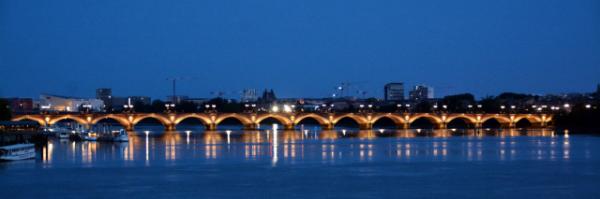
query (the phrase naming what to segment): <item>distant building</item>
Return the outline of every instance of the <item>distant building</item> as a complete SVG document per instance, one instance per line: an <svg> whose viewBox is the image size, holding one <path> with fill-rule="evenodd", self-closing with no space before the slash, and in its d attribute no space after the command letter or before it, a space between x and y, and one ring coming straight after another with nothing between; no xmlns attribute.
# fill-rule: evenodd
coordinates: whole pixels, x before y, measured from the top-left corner
<svg viewBox="0 0 600 199"><path fill-rule="evenodd" d="M196 104L203 104L209 101L210 101L210 99L204 98L189 98L183 101L188 102L190 102Z"/></svg>
<svg viewBox="0 0 600 199"><path fill-rule="evenodd" d="M119 97L113 96L112 98L111 96L110 103L111 103L109 107L111 110L112 111L119 111L124 109L124 105L128 104L128 99L130 98L123 97Z"/></svg>
<svg viewBox="0 0 600 199"><path fill-rule="evenodd" d="M105 105L110 106L112 105L112 90L109 88L100 88L96 89L96 99L98 99L102 100Z"/></svg>
<svg viewBox="0 0 600 199"><path fill-rule="evenodd" d="M10 109L13 114L18 113L25 113L32 112L34 108L34 104L32 99L30 98L4 98L3 100L7 101Z"/></svg>
<svg viewBox="0 0 600 199"><path fill-rule="evenodd" d="M384 86L384 100L387 101L399 101L404 100L404 84L402 83L389 83Z"/></svg>
<svg viewBox="0 0 600 199"><path fill-rule="evenodd" d="M409 93L409 99L413 101L420 101L434 98L434 93L433 88L425 85L416 85Z"/></svg>
<svg viewBox="0 0 600 199"><path fill-rule="evenodd" d="M257 100L257 94L256 89L244 89L241 97L241 101L244 102L252 102Z"/></svg>
<svg viewBox="0 0 600 199"><path fill-rule="evenodd" d="M177 104L183 101L185 101L189 99L189 97L188 96L180 95L175 96L169 95L171 96L167 96L167 100L168 98L172 104L173 103Z"/></svg>
<svg viewBox="0 0 600 199"><path fill-rule="evenodd" d="M596 93L599 95L600 95L600 84L598 84L597 87Z"/></svg>
<svg viewBox="0 0 600 199"><path fill-rule="evenodd" d="M130 103L132 105L139 104L146 105L150 105L151 103L151 98L147 96L129 96L128 99L128 103Z"/></svg>
<svg viewBox="0 0 600 199"><path fill-rule="evenodd" d="M265 90L262 95L262 97L258 100L265 103L270 103L276 101L276 99L277 99L273 90L272 89L269 91Z"/></svg>
<svg viewBox="0 0 600 199"><path fill-rule="evenodd" d="M42 110L62 112L78 112L85 106L90 106L89 108L93 111L100 111L104 109L104 102L99 99L90 99L71 97L62 96L46 94L42 94L40 97L40 107Z"/></svg>

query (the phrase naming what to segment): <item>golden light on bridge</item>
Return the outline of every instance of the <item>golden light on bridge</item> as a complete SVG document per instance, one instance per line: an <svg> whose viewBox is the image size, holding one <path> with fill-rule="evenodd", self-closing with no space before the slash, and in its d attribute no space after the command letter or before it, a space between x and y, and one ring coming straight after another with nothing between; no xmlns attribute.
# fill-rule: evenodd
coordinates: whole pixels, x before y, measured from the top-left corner
<svg viewBox="0 0 600 199"><path fill-rule="evenodd" d="M264 119L269 118L276 120L287 130L291 130L305 118L311 118L317 120L324 130L332 130L338 122L345 118L352 120L359 124L360 130L370 130L375 122L381 118L388 118L394 121L398 127L408 129L413 122L421 118L427 119L434 124L435 128L447 128L447 124L456 119L462 119L475 128L481 128L482 124L489 120L496 120L503 127L514 128L514 124L523 119L525 119L537 127L547 127L547 124L551 124L554 115L540 114L475 114L459 113L443 114L421 113L401 114L403 113L371 113L367 114L341 113L336 114L296 113L263 113L259 114L243 113L212 113L208 114L202 113L188 113L176 114L172 113L164 114L151 113L125 114L85 114L39 115L41 114L15 116L12 121L31 120L38 122L42 126L50 125L66 119L71 119L83 125L94 124L103 119L109 118L115 120L125 127L128 131L132 131L136 124L146 118L152 118L158 120L167 130L175 130L175 126L182 121L189 118L200 120L206 126L208 130L216 130L217 126L223 121L230 118L236 119L241 122L246 130L252 130L259 129L257 123Z"/></svg>

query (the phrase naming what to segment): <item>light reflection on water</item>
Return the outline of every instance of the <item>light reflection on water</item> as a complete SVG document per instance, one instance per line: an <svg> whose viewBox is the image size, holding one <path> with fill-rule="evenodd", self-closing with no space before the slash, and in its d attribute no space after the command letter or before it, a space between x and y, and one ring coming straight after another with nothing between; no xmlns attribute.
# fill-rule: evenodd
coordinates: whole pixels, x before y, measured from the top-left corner
<svg viewBox="0 0 600 199"><path fill-rule="evenodd" d="M155 129L130 132L130 142L122 143L52 140L38 150L38 160L46 166L77 164L92 166L107 164L143 165L148 166L155 164L177 164L178 162L211 161L223 162L270 161L273 166L280 164L294 164L303 161L329 163L388 161L467 161L556 160L567 161L572 158L570 134L559 133L545 129L524 131L518 130L489 131L473 130L458 131L454 130L432 130L428 131L404 130L331 130L325 131L305 130L291 131L275 130L253 131L176 131L164 132ZM594 155L588 148L582 157L590 158Z"/></svg>
<svg viewBox="0 0 600 199"><path fill-rule="evenodd" d="M39 147L37 160L0 163L0 192L19 198L52 197L69 198L92 197L104 198L115 197L158 198L242 198L414 198L594 198L599 195L600 169L600 136L567 134L549 130L461 131L443 130L429 131L378 129L371 131L344 130L324 131L307 128L294 131L274 130L250 131L206 131L188 128L181 131L164 132L157 126L130 133L130 142L126 143L61 141L53 138L45 145Z"/></svg>

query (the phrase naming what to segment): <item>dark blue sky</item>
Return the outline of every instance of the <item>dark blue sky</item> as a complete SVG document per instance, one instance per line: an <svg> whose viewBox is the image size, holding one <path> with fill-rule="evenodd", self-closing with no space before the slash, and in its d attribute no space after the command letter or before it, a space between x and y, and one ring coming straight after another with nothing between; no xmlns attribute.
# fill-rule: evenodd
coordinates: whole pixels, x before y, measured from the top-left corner
<svg viewBox="0 0 600 199"><path fill-rule="evenodd" d="M231 1L225 0L205 1L191 0L163 1L141 0L116 1L98 0L47 1L5 0L0 2L0 96L37 97L41 92L78 96L93 96L96 87L112 87L115 95L148 95L162 98L171 92L167 77L180 76L193 78L180 82L179 93L197 97L209 97L211 91L223 91L235 94L245 88L274 88L278 96L289 97L309 96L318 97L328 96L336 85L343 81L359 82L355 87L370 91L368 95L381 97L384 83L392 81L404 82L409 85L423 83L436 87L436 96L470 91L479 97L504 91L527 92L536 94L592 91L600 80L600 0L513 0L491 1L474 0L380 1L349 0L287 1Z"/></svg>

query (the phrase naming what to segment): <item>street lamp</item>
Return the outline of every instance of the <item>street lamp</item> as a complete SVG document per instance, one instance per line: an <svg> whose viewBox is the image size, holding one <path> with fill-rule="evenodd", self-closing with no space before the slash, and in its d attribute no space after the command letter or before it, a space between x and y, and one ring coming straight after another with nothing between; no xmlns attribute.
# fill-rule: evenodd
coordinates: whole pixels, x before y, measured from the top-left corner
<svg viewBox="0 0 600 199"><path fill-rule="evenodd" d="M591 108L591 104L586 104L585 107L586 109L590 109Z"/></svg>

